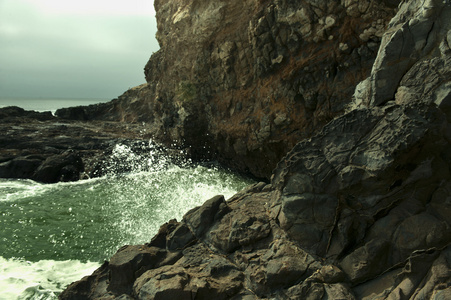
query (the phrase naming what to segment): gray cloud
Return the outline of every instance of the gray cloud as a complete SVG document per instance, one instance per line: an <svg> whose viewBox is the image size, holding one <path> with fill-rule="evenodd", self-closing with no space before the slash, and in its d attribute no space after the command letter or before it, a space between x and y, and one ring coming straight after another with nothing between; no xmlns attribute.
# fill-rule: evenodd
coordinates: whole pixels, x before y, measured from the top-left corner
<svg viewBox="0 0 451 300"><path fill-rule="evenodd" d="M159 46L155 39L156 27L155 18L149 11L149 15L91 14L46 14L27 6L25 2L18 1L0 0L0 97L40 97L113 98L123 93L128 88L145 82L143 68L152 53L158 50Z"/></svg>

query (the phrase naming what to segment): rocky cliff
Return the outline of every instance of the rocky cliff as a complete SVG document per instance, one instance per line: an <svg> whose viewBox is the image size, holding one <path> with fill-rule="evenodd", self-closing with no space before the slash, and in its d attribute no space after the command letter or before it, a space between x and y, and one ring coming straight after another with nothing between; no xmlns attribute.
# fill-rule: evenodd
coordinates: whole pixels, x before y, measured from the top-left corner
<svg viewBox="0 0 451 300"><path fill-rule="evenodd" d="M451 144L451 3L447 1L431 1L409 0L401 3L397 14L387 25L378 54L367 78L357 85L348 113L336 117L310 138L297 143L289 153L280 160L272 175L270 184L260 183L246 189L226 201L221 195L186 213L180 222L173 220L163 225L158 233L148 244L123 247L107 262L93 274L73 284L61 295L62 299L445 299L451 298ZM163 46L185 30L193 30L197 27L182 26L177 30L176 25L191 15L191 23L203 17L194 13L200 6L180 4L174 2L156 3L157 8L176 12L169 28L161 25L159 36ZM266 70L249 85L264 84L254 91L266 96L260 89L283 83L283 71L297 61L282 55L281 63ZM366 2L334 1L331 6L347 15L369 11ZM322 25L330 24L320 43L330 45L335 39L328 37L336 24L326 18ZM216 23L227 6L211 5L211 22ZM262 6L249 6L258 12L260 7L267 13L278 6L262 1ZM318 38L318 23L300 36ZM318 92L315 112L311 118L318 118L322 107ZM256 23L249 24L273 24L260 14ZM322 1L305 1L312 7L321 6ZM228 116L244 113L247 109L243 102L242 109ZM280 81L273 79L266 72L279 75ZM229 29L239 35L234 22ZM248 139L242 148L249 152ZM295 122L291 115L285 113L286 119ZM288 111L293 106L279 106ZM202 63L193 61L191 68ZM350 86L341 90L344 96ZM236 92L232 85L231 94Z"/></svg>
<svg viewBox="0 0 451 300"><path fill-rule="evenodd" d="M145 67L145 75L148 83L130 90L110 104L89 109L83 118L145 122L156 141L189 149L194 157L210 156L235 169L268 179L277 162L300 140L309 137L337 115L342 114L358 83L369 76L384 31L395 12L399 1L372 1L368 0L324 1L313 0L301 1L271 0L219 1L190 0L186 1L156 1L155 5L158 28L157 36L161 49L154 53ZM61 116L71 114L60 112Z"/></svg>

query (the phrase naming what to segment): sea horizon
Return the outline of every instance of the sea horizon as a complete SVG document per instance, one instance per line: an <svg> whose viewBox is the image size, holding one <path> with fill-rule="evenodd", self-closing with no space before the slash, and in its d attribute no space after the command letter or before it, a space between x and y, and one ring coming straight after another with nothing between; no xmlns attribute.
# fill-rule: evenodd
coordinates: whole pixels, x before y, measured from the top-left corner
<svg viewBox="0 0 451 300"><path fill-rule="evenodd" d="M26 110L31 110L40 112L49 111L53 113L58 109L62 108L79 106L83 106L100 103L110 102L113 99L105 98L85 98L53 97L6 97L0 96L0 108L11 106L15 106L20 107Z"/></svg>

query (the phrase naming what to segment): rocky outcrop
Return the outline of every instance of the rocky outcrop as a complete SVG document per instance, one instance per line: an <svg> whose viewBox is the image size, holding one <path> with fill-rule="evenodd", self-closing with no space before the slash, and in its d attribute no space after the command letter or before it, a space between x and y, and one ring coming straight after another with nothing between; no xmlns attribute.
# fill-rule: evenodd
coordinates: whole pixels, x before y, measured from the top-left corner
<svg viewBox="0 0 451 300"><path fill-rule="evenodd" d="M0 108L0 178L11 178L32 179L40 182L49 183L64 181L74 181L84 178L101 176L110 173L128 171L123 168L132 166L114 160L113 152L117 145L126 145L132 153L141 154L143 159L150 153L149 149L159 147L153 144L149 144L149 138L142 125L113 122L87 122L69 121L54 117L50 112L41 113L32 111L26 111L17 107Z"/></svg>
<svg viewBox="0 0 451 300"><path fill-rule="evenodd" d="M13 118L19 118L17 117L23 118L36 119L34 120L46 121L55 119L51 112L50 111L46 112L27 111L22 108L14 106L10 106L8 107L4 107L0 109L0 120L2 120L2 122L10 120Z"/></svg>
<svg viewBox="0 0 451 300"><path fill-rule="evenodd" d="M310 136L336 116L342 114L352 95L356 84L369 76L382 36L389 21L394 16L399 1L321 1L250 0L242 1L158 1L155 5L158 28L157 36L161 49L152 55L145 68L147 83L132 89L108 105L100 105L76 112L57 112L59 116L146 123L155 140L171 145L175 143L190 150L193 157L212 156L235 169L268 179L277 162L299 141Z"/></svg>
<svg viewBox="0 0 451 300"><path fill-rule="evenodd" d="M450 75L446 59L447 52L451 43L449 13L448 9L449 1L429 1L409 1L409 5L403 5L397 16L392 19L382 41L382 45L372 70L371 76L361 83L356 91L354 106L380 105L395 98L398 103L420 99L440 105L449 95L449 79Z"/></svg>
<svg viewBox="0 0 451 300"><path fill-rule="evenodd" d="M158 234L147 245L123 247L96 273L68 287L61 295L61 299L76 299L82 294L89 299L243 299L446 299L451 297L451 155L450 73L451 69L451 3L440 1L411 1L402 3L398 14L390 23L369 78L358 85L350 111L328 123L316 135L297 144L278 164L273 173L270 184L260 183L249 187L226 201L221 195L186 213L180 222L173 220L162 226ZM401 36L405 38L403 47L399 48Z"/></svg>
<svg viewBox="0 0 451 300"><path fill-rule="evenodd" d="M449 199L451 192L449 122L441 109L426 103L413 103L402 105L392 103L383 107L355 110L329 123L318 135L297 145L278 165L271 184L259 183L239 193L227 201L218 196L186 214L181 222L172 221L164 225L148 245L123 247L111 260L109 267L104 267L99 274L83 279L89 283L91 295L101 295L106 299L118 297L134 299L249 299L274 298L281 299L373 299L377 298L404 299L446 299L450 292L451 242ZM79 294L88 292L76 283L60 296L64 299L75 299ZM103 278L103 284L95 284Z"/></svg>

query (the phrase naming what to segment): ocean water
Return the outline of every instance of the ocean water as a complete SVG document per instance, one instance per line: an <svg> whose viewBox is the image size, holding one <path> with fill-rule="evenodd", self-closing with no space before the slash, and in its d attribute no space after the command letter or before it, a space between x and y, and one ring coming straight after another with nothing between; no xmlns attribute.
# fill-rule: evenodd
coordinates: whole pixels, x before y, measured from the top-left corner
<svg viewBox="0 0 451 300"><path fill-rule="evenodd" d="M46 111L51 111L53 114L57 109L61 108L77 106L82 106L94 104L107 102L112 99L96 98L92 98L86 99L82 98L78 99L66 98L24 98L0 97L0 108L8 106L18 106L26 110L32 110L41 112Z"/></svg>
<svg viewBox="0 0 451 300"><path fill-rule="evenodd" d="M142 244L150 241L162 224L174 218L180 220L188 210L203 203L214 195L223 194L227 199L254 181L221 168L214 164L194 164L189 160L173 163L171 159L155 148L145 156L135 153L126 145L116 145L110 159L114 162L115 168L106 169L108 176L69 183L43 184L29 180L0 179L0 300L23 299L57 299L58 294L70 283L92 273L97 268L123 245L130 244ZM133 170L125 174L114 173L118 163L128 166L124 169Z"/></svg>

